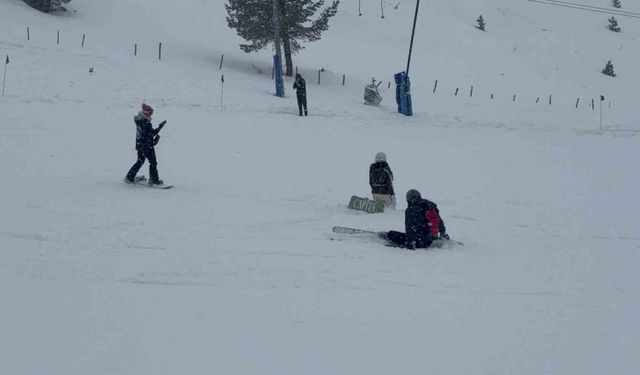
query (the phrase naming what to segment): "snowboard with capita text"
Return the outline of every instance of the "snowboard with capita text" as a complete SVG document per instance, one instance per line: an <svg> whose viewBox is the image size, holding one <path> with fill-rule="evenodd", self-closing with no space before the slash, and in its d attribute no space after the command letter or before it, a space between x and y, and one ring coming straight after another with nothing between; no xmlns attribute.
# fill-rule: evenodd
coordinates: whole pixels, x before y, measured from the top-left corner
<svg viewBox="0 0 640 375"><path fill-rule="evenodd" d="M384 204L381 201L371 200L367 198L363 198L355 196L352 196L348 205L348 208L355 210L363 211L369 213L383 213L385 210Z"/></svg>

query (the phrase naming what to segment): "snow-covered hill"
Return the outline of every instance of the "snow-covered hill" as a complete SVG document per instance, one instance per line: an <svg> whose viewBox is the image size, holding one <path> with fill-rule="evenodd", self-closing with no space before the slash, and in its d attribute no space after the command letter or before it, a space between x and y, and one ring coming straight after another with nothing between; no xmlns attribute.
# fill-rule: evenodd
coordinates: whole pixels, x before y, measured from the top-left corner
<svg viewBox="0 0 640 375"><path fill-rule="evenodd" d="M606 15L545 6L523 1L423 0L412 68L415 117L396 115L391 89L379 109L362 106L362 85L374 76L385 81L404 67L414 1L385 1L385 19L380 18L378 1L363 1L363 16L358 16L357 1L344 1L327 34L294 60L308 79L310 118L298 118L290 88L287 99L274 98L268 51L249 56L237 51L238 37L225 26L223 1L185 0L74 0L67 15L41 15L17 0L0 0L0 57L10 55L5 97L0 98L0 297L0 374L174 374L178 373L289 374L378 374L401 373L501 374L636 373L640 365L635 353L638 346L640 216L636 192L639 178L632 164L639 156L636 132L599 130L599 114L585 104L605 93L605 129L639 129L633 93L640 78L635 68L639 23L621 17L622 34L606 31ZM450 249L409 252L329 233L334 224L378 230L403 229L403 211L368 216L345 208L351 194L367 196L367 168L378 150L387 152L402 209L405 191L414 187L438 203L451 235L466 245ZM169 192L129 186L120 181L134 160L132 118L143 100L156 107L155 121L169 120L158 148L160 177L177 187ZM597 72L612 58L619 76L613 80ZM479 13L488 21L486 34L472 27ZM224 104L220 109L221 74L225 73ZM163 42L163 61L157 61L157 43ZM315 83L318 68L324 68L322 85ZM226 55L222 72L217 69L222 54Z"/></svg>

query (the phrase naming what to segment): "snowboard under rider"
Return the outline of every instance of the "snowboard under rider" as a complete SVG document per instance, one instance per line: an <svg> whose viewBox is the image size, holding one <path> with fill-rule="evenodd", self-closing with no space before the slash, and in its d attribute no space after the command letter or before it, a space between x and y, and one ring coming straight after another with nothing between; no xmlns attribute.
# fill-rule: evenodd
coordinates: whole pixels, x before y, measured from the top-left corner
<svg viewBox="0 0 640 375"><path fill-rule="evenodd" d="M396 209L396 200L393 185L394 176L386 160L386 153L380 152L375 155L374 163L370 165L369 172L369 183L371 188L373 199L379 201L383 202L386 208Z"/></svg>
<svg viewBox="0 0 640 375"><path fill-rule="evenodd" d="M293 87L296 91L297 100L299 111L299 116L303 116L303 107L304 109L304 116L308 116L307 102L306 83L304 79L298 72L295 77L295 81Z"/></svg>
<svg viewBox="0 0 640 375"><path fill-rule="evenodd" d="M143 102L141 111L133 118L137 128L136 138L137 161L130 169L125 178L125 182L131 183L135 182L136 175L146 160L149 160L149 184L158 185L162 185L163 181L159 179L157 167L157 160L154 147L159 142L160 138L159 132L165 125L167 121L162 121L157 128L154 129L151 120L153 113L153 108Z"/></svg>
<svg viewBox="0 0 640 375"><path fill-rule="evenodd" d="M450 240L449 236L446 232L445 224L440 215L437 205L429 200L423 199L419 191L413 189L408 191L406 196L408 204L405 214L405 233L395 231L383 232L381 236L394 246L415 250L421 248L428 248L435 239L443 239Z"/></svg>

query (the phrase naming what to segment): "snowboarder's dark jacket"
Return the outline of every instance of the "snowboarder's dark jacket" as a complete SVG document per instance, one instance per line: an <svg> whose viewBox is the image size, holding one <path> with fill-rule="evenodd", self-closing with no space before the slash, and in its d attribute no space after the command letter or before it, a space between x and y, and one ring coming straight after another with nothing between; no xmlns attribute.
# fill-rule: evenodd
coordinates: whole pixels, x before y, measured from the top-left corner
<svg viewBox="0 0 640 375"><path fill-rule="evenodd" d="M139 114L134 117L134 121L137 127L136 138L136 150L146 150L154 148L154 137L157 135L161 128L154 129L151 122L143 115Z"/></svg>
<svg viewBox="0 0 640 375"><path fill-rule="evenodd" d="M393 187L393 174L387 162L378 162L371 164L369 172L369 183L371 187L373 194L377 194L394 196L395 195Z"/></svg>
<svg viewBox="0 0 640 375"><path fill-rule="evenodd" d="M436 204L428 200L417 197L408 202L408 206L405 212L405 229L407 237L407 246L410 248L425 248L430 246L433 240L437 237L439 233L446 233L445 223L440 216L438 208Z"/></svg>
<svg viewBox="0 0 640 375"><path fill-rule="evenodd" d="M296 77L295 83L294 83L293 87L296 91L297 97L306 97L306 83L303 77Z"/></svg>

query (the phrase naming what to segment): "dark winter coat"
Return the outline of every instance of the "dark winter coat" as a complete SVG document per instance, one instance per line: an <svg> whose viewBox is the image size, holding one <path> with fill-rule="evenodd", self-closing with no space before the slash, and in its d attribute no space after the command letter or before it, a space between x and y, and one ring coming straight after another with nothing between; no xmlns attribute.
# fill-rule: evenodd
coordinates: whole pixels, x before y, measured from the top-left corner
<svg viewBox="0 0 640 375"><path fill-rule="evenodd" d="M154 138L160 130L160 128L154 129L151 122L144 116L139 114L134 117L134 121L137 127L136 136L136 150L143 151L153 149L154 145Z"/></svg>
<svg viewBox="0 0 640 375"><path fill-rule="evenodd" d="M296 77L293 87L296 90L297 98L306 97L307 93L306 92L306 84L305 80L301 77Z"/></svg>
<svg viewBox="0 0 640 375"><path fill-rule="evenodd" d="M440 233L446 233L446 228L444 222L440 216L438 208L436 204L425 199L415 199L407 203L409 204L405 212L405 229L407 237L407 246L411 248L425 248L430 246L433 240Z"/></svg>
<svg viewBox="0 0 640 375"><path fill-rule="evenodd" d="M378 162L371 164L369 172L369 183L371 187L373 194L377 194L394 196L395 195L393 187L393 174L387 162Z"/></svg>

